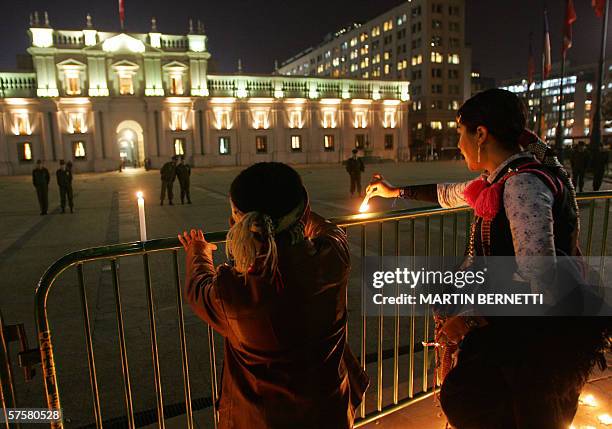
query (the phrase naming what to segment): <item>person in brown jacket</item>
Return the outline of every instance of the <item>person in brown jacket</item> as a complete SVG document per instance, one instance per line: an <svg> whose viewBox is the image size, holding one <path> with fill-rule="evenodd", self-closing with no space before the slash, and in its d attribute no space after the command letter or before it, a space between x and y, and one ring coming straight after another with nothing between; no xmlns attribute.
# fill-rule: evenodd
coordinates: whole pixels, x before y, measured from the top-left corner
<svg viewBox="0 0 612 429"><path fill-rule="evenodd" d="M202 230L186 232L178 236L186 251L186 278L184 295L195 313L225 337L223 378L219 406L219 429L349 429L353 427L355 413L368 385L368 378L349 349L346 336L347 310L346 296L350 264L347 236L341 229L310 210L306 191L297 172L285 164L272 162L255 164L241 172L232 183L230 191L231 219L226 252L231 262L214 267L212 254L216 245L206 242Z"/></svg>

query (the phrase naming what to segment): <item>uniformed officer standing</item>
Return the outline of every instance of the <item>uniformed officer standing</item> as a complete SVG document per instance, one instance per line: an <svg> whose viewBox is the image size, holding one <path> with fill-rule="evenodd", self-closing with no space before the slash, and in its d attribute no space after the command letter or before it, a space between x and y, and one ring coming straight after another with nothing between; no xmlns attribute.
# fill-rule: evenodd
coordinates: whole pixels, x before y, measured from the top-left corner
<svg viewBox="0 0 612 429"><path fill-rule="evenodd" d="M181 194L181 202L183 205L186 196L188 204L192 204L190 197L190 181L191 167L184 162L184 157L181 157L178 164L176 168L176 174L179 181L180 188Z"/></svg>
<svg viewBox="0 0 612 429"><path fill-rule="evenodd" d="M61 213L65 213L66 199L68 197L68 203L71 213L73 213L73 203L72 178L72 173L71 169L66 166L64 160L60 160L60 167L56 173L57 181L60 193L61 209Z"/></svg>
<svg viewBox="0 0 612 429"><path fill-rule="evenodd" d="M163 205L165 197L167 190L169 205L173 205L173 184L176 178L176 165L177 157L173 156L171 161L168 162L163 165L160 171L162 183L161 193L160 200L160 205L164 206Z"/></svg>
<svg viewBox="0 0 612 429"><path fill-rule="evenodd" d="M363 161L357 156L358 150L353 148L352 153L352 157L346 160L346 170L350 177L350 193L353 198L355 191L357 191L359 197L362 195L361 179L361 174L365 169Z"/></svg>
<svg viewBox="0 0 612 429"><path fill-rule="evenodd" d="M46 215L48 210L48 185L50 180L50 176L48 171L43 165L41 160L36 160L36 167L32 173L33 184L36 189L39 204L41 212L39 213L42 215Z"/></svg>

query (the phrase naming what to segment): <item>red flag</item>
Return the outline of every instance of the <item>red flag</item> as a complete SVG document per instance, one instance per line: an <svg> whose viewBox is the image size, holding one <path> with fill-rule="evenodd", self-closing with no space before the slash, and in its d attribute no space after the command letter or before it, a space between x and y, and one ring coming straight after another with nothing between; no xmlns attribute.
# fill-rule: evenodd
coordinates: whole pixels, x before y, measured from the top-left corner
<svg viewBox="0 0 612 429"><path fill-rule="evenodd" d="M533 55L533 45L532 43L533 35L534 34L530 33L529 38L529 48L528 69L528 81L529 85L535 81L535 63Z"/></svg>
<svg viewBox="0 0 612 429"><path fill-rule="evenodd" d="M544 13L544 27L545 31L544 36L544 41L543 64L543 79L547 78L550 74L552 70L552 65L551 48L549 27L548 22L548 18L547 11L545 8Z"/></svg>
<svg viewBox="0 0 612 429"><path fill-rule="evenodd" d="M125 14L124 0L118 0L119 8L119 14L121 26L122 30L124 28Z"/></svg>
<svg viewBox="0 0 612 429"><path fill-rule="evenodd" d="M605 4L607 0L592 0L592 6L594 9L596 16L602 18L605 12Z"/></svg>
<svg viewBox="0 0 612 429"><path fill-rule="evenodd" d="M573 0L566 0L566 11L564 23L563 41L563 45L562 52L564 58L567 52L572 46L572 24L576 21L577 17L573 3Z"/></svg>

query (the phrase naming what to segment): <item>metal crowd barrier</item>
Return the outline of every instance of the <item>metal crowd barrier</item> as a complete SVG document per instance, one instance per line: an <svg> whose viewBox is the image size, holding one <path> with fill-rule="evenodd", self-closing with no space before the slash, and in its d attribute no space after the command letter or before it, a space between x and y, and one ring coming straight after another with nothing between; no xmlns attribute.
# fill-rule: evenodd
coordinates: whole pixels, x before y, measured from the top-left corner
<svg viewBox="0 0 612 429"><path fill-rule="evenodd" d="M123 423L130 428L137 427L133 402L121 296L121 287L118 271L118 260L128 256L141 256L147 302L151 357L156 398L155 419L159 428L165 428L164 395L161 383L160 366L150 259L150 255L157 252L169 252L172 257L172 275L175 287L184 397L184 412L188 428L194 428L189 366L179 267L180 244L175 237L86 249L69 254L56 261L46 272L39 282L35 296L36 322L48 409L61 409L60 392L61 383L56 372L52 331L47 316L47 298L55 282L69 267L75 267L80 297L91 394L92 421L96 428L102 428L104 420L101 409L100 394L92 337L89 308L83 266L94 261L106 261L110 264L123 383L121 387L125 411ZM427 344L433 337L432 317L405 316L366 318L363 311L364 302L362 294L358 337L359 347L353 347L363 367L370 374L372 383L358 412L357 428L433 395L437 386L432 360L433 356ZM346 230L352 247L358 246L358 251L351 251L354 266L361 264L361 272L365 270L363 260L367 255L382 256L445 256L463 254L472 212L467 208L446 209L432 207L419 209L396 210L391 212L355 215L332 219ZM611 191L587 193L579 196L582 212L586 209L587 215L582 218L583 247L587 257L601 256L600 268L603 272L603 256L607 255L607 236ZM210 388L214 418L207 427L217 427L217 414L216 405L219 394L217 359L213 330L208 326L208 348L210 363ZM224 243L226 232L206 233L206 240L215 243ZM375 352L368 353L368 337L375 321ZM384 349L385 326L392 327L392 347ZM600 251L593 255L593 237L599 241ZM407 365L407 374L400 376L400 364ZM390 242L385 231L391 229L393 238ZM362 287L353 280L348 288ZM51 427L62 428L65 423L55 423ZM392 369L383 371L390 359ZM603 209L602 216L596 216L598 207ZM384 382L390 375L391 383Z"/></svg>

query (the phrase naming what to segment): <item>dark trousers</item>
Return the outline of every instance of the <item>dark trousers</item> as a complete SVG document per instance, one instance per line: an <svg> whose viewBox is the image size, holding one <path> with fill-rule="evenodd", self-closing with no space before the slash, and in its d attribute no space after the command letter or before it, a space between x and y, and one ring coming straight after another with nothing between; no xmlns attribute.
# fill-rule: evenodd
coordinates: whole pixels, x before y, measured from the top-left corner
<svg viewBox="0 0 612 429"><path fill-rule="evenodd" d="M578 399L582 385L567 384L561 389L551 377L542 374L544 368L533 362L537 354L524 352L521 358L504 361L504 356L513 347L521 347L523 344L507 344L508 351L500 351L497 358L491 352L492 343L486 339L472 338L468 349L460 351L457 365L448 373L442 386L440 399L442 408L451 425L457 429L567 429L573 419L578 407Z"/></svg>
<svg viewBox="0 0 612 429"><path fill-rule="evenodd" d="M47 214L48 208L48 187L46 186L37 186L36 188L39 205L41 213L42 214Z"/></svg>
<svg viewBox="0 0 612 429"><path fill-rule="evenodd" d="M352 197L356 190L360 196L362 192L361 183L361 178L360 174L350 174L350 191Z"/></svg>
<svg viewBox="0 0 612 429"><path fill-rule="evenodd" d="M68 186L64 187L60 186L59 191L60 189L60 196L61 206L62 210L64 210L66 206L66 199L68 199L68 204L71 210L73 209L73 193L72 186Z"/></svg>
<svg viewBox="0 0 612 429"><path fill-rule="evenodd" d="M182 203L184 203L185 197L189 203L191 203L190 194L190 185L189 181L185 182L183 182L179 181L180 188L181 202Z"/></svg>
<svg viewBox="0 0 612 429"><path fill-rule="evenodd" d="M602 183L605 170L605 169L601 168L601 169L598 168L593 170L593 190L597 192L600 188Z"/></svg>
<svg viewBox="0 0 612 429"><path fill-rule="evenodd" d="M171 181L162 181L161 193L160 200L163 204L165 197L167 191L169 203L172 203L173 197L173 182Z"/></svg>
<svg viewBox="0 0 612 429"><path fill-rule="evenodd" d="M573 169L572 172L572 181L575 188L577 191L582 192L583 191L584 183L585 170L583 169Z"/></svg>

